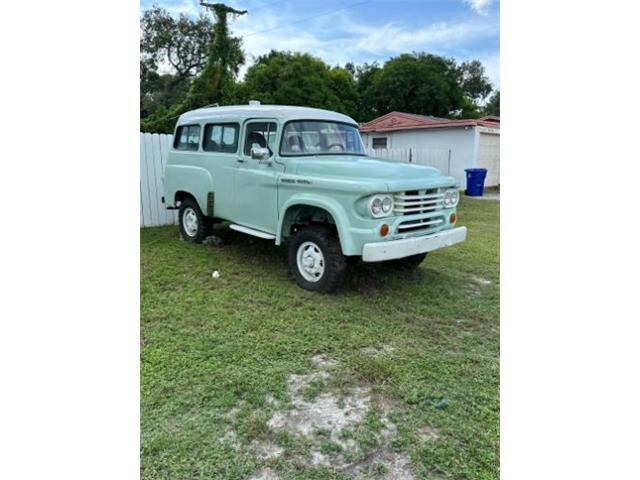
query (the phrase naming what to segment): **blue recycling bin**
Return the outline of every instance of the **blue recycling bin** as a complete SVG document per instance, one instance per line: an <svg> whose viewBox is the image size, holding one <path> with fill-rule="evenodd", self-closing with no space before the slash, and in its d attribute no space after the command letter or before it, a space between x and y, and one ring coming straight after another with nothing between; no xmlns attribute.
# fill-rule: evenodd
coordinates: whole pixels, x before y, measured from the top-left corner
<svg viewBox="0 0 640 480"><path fill-rule="evenodd" d="M465 192L467 196L482 196L484 189L484 183L487 173L487 168L471 168L465 169L467 184L467 188Z"/></svg>

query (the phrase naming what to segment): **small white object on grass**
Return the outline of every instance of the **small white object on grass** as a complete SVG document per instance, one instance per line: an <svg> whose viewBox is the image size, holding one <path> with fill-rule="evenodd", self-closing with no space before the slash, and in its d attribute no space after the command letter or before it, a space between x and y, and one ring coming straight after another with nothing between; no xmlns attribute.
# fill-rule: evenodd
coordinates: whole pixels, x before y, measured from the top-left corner
<svg viewBox="0 0 640 480"><path fill-rule="evenodd" d="M213 271L212 276L212 278L216 279L220 277L220 275L219 271L215 270L217 271Z"/></svg>

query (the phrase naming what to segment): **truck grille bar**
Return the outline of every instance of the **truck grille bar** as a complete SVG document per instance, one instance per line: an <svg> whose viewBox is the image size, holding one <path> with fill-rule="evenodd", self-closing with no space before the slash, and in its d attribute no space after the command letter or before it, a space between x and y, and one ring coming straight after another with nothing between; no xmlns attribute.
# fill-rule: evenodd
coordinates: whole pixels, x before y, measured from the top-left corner
<svg viewBox="0 0 640 480"><path fill-rule="evenodd" d="M443 208L444 193L439 191L439 189L429 189L431 190L408 191L394 195L394 212L401 214L413 214L421 212L430 212Z"/></svg>
<svg viewBox="0 0 640 480"><path fill-rule="evenodd" d="M396 233L408 233L416 231L421 231L425 233L442 226L445 224L445 219L441 212L444 207L444 189L436 188L401 192L394 195L394 213L404 216L412 216L408 219L400 222L396 228Z"/></svg>
<svg viewBox="0 0 640 480"><path fill-rule="evenodd" d="M420 229L439 225L445 222L442 217L436 217L434 218L420 219L412 221L406 222L401 223L397 228L398 231L412 230L416 230Z"/></svg>

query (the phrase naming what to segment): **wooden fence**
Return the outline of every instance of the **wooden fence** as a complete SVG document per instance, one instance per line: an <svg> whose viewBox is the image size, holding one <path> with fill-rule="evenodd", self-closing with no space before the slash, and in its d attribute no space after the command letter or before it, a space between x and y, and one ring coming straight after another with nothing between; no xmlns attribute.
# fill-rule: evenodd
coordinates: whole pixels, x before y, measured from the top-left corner
<svg viewBox="0 0 640 480"><path fill-rule="evenodd" d="M443 174L450 175L451 170L450 159L450 149L444 149L434 148L426 149L408 148L386 149L377 149L367 148L367 154L372 157L380 158L435 167L440 170Z"/></svg>
<svg viewBox="0 0 640 480"><path fill-rule="evenodd" d="M161 201L163 190L162 180L168 151L172 143L173 135L141 133L140 138L140 225L144 227L177 224L177 215L175 210L167 210Z"/></svg>
<svg viewBox="0 0 640 480"><path fill-rule="evenodd" d="M161 200L163 193L163 187L162 183L168 150L171 147L173 136L166 134L160 134L140 133L140 227L145 227L177 224L177 214L175 210L167 210ZM367 149L367 154L373 157L437 167L443 173L450 174L450 158L449 149Z"/></svg>

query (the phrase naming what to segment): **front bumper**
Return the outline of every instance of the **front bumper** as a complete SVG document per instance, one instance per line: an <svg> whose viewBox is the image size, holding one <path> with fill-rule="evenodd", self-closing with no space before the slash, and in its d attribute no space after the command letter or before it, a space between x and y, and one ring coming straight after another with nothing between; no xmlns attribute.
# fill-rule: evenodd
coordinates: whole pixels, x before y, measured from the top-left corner
<svg viewBox="0 0 640 480"><path fill-rule="evenodd" d="M466 227L460 227L442 231L429 235L396 240L372 243L368 243L363 246L362 256L362 260L366 262L375 262L396 259L431 251L465 241L467 232Z"/></svg>

